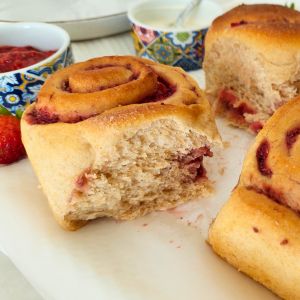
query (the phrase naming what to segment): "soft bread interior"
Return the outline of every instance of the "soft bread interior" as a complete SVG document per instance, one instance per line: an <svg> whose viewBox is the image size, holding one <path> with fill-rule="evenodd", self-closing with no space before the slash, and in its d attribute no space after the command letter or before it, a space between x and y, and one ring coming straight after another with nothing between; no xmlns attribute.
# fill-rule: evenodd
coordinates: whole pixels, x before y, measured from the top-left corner
<svg viewBox="0 0 300 300"><path fill-rule="evenodd" d="M206 54L204 65L206 76L207 93L210 101L214 103L215 108L221 113L232 119L233 123L237 123L234 116L226 114L226 108L218 101L221 91L226 88L233 91L240 103L236 102L233 106L237 106L242 102L247 104L257 112L253 114L245 113L244 116L246 122L251 123L259 121L263 123L272 115L277 108L300 93L300 55L288 63L273 62L266 59L258 48L247 46L241 39L230 36L221 36L215 40Z"/></svg>
<svg viewBox="0 0 300 300"><path fill-rule="evenodd" d="M160 119L152 122L134 132L130 131L123 132L109 152L96 162L92 167L82 174L84 185L75 187L70 204L71 208L66 217L70 220L85 220L92 219L102 216L112 216L118 219L130 219L139 215L143 215L154 210L169 208L189 200L194 197L206 194L209 188L208 180L204 174L197 174L197 167L200 168L199 153L195 153L194 149L212 146L205 136L171 119ZM207 158L204 157L204 165Z"/></svg>
<svg viewBox="0 0 300 300"><path fill-rule="evenodd" d="M203 101L203 105L180 106L162 105L132 106L117 108L112 111L74 124L58 123L43 125L31 125L26 116L34 109L34 105L28 108L22 120L22 138L30 160L56 219L66 229L75 230L89 220L103 216L113 217L117 219L131 219L158 209L167 209L197 197L206 195L210 188L209 181L205 173L206 160L212 155L209 149L216 145L220 145L220 140L211 116L205 112L207 103Z"/></svg>

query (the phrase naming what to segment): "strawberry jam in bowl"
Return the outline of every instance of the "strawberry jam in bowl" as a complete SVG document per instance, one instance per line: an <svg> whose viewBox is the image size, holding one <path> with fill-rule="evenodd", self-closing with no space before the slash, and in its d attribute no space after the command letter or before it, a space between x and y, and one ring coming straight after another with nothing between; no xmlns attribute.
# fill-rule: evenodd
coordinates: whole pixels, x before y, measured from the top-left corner
<svg viewBox="0 0 300 300"><path fill-rule="evenodd" d="M47 58L56 52L56 50L52 50L44 51L37 49L31 46L23 46L19 47L15 46L0 46L0 73L3 73L13 71L27 67L37 63Z"/></svg>
<svg viewBox="0 0 300 300"><path fill-rule="evenodd" d="M10 114L20 117L26 106L35 101L37 94L47 77L56 71L65 67L73 62L72 52L71 52L69 35L62 29L54 25L43 23L0 23L0 114Z"/></svg>

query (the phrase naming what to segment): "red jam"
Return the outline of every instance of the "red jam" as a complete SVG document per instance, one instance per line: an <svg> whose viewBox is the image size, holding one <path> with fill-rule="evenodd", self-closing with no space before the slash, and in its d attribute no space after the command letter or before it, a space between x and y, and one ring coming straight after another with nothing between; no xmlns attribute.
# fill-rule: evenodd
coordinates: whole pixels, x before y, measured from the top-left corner
<svg viewBox="0 0 300 300"><path fill-rule="evenodd" d="M300 129L299 127L295 127L297 128L294 128L290 130L286 133L286 143L288 150L290 150L300 134Z"/></svg>
<svg viewBox="0 0 300 300"><path fill-rule="evenodd" d="M157 102L161 101L171 96L176 90L176 86L172 86L165 80L161 77L158 77L158 84L156 92L154 95L148 97L142 101L142 103Z"/></svg>
<svg viewBox="0 0 300 300"><path fill-rule="evenodd" d="M267 164L267 160L270 150L270 145L267 139L261 142L261 143L257 149L256 155L258 168L260 172L263 176L271 177L273 173L271 169L269 168Z"/></svg>
<svg viewBox="0 0 300 300"><path fill-rule="evenodd" d="M219 100L222 101L225 106L230 110L238 115L243 117L245 113L250 114L256 113L254 112L256 111L247 104L243 102L242 102L236 106L235 104L238 102L238 98L237 97L232 90L226 88L222 90L219 97Z"/></svg>
<svg viewBox="0 0 300 300"><path fill-rule="evenodd" d="M37 63L45 59L57 51L56 50L42 51L31 46L18 47L12 46L0 46L0 73L7 72L24 68Z"/></svg>
<svg viewBox="0 0 300 300"><path fill-rule="evenodd" d="M231 27L235 27L245 25L249 24L248 23L248 22L244 20L240 20L242 21L236 22L231 23Z"/></svg>

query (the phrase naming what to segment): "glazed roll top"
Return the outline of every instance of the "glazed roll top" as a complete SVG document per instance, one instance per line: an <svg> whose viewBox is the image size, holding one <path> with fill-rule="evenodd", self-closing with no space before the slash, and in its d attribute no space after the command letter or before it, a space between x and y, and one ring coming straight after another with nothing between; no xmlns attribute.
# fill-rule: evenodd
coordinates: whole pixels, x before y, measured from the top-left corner
<svg viewBox="0 0 300 300"><path fill-rule="evenodd" d="M42 124L47 123L64 122L71 123L80 121L96 115L115 107L139 103L162 101L166 103L179 104L193 104L198 103L203 95L197 84L180 69L157 64L147 60L130 57L121 57L115 56L92 59L86 62L76 64L69 67L58 72L45 83L39 95L35 106L31 113L32 115L32 123Z"/></svg>

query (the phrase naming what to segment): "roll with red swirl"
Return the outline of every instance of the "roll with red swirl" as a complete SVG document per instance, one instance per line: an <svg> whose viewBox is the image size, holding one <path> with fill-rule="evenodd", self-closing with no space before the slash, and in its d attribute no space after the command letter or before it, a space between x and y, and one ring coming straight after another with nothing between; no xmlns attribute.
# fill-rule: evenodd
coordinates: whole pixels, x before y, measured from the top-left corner
<svg viewBox="0 0 300 300"><path fill-rule="evenodd" d="M131 219L158 209L171 208L190 199L206 194L209 189L209 183L203 162L212 155L211 147L221 142L207 100L195 81L181 69L158 64L150 61L129 56L112 56L97 58L73 65L56 73L46 81L39 94L36 102L27 108L22 119L22 137L27 153L56 218L63 227L70 230L75 230L89 220L104 216L112 217L116 219Z"/></svg>
<svg viewBox="0 0 300 300"><path fill-rule="evenodd" d="M240 271L244 272L270 289L284 299L300 299L300 288L299 284L300 272L300 142L300 124L299 120L300 110L300 97L297 97L278 109L259 133L246 156L238 185L210 228L209 241L216 253L223 257Z"/></svg>

